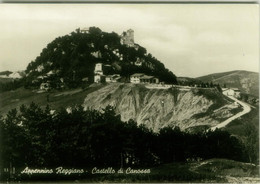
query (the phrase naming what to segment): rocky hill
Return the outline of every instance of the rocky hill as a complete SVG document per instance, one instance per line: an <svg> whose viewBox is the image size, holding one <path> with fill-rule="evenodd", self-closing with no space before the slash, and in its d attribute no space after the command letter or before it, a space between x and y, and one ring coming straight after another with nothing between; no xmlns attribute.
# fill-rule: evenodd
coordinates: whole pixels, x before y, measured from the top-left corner
<svg viewBox="0 0 260 184"><path fill-rule="evenodd" d="M101 110L108 105L114 106L116 108L116 112L121 115L121 119L124 121L131 119L136 120L138 124L142 124L156 131L163 127L169 126L171 127L178 126L182 129L191 130L210 127L231 116L240 109L232 103L232 102L215 89L210 88L208 89L196 89L186 90L174 88L168 89L147 89L144 85L124 84L116 83L118 84L109 84L87 95L82 106L86 109L88 108Z"/></svg>
<svg viewBox="0 0 260 184"><path fill-rule="evenodd" d="M225 86L231 88L239 88L242 92L253 95L257 97L259 96L259 73L246 71L241 70L237 70L235 71L234 71L219 73L212 74L196 78L196 79L200 80L204 82L209 82L218 83L222 86Z"/></svg>
<svg viewBox="0 0 260 184"><path fill-rule="evenodd" d="M94 74L94 68L96 63L101 63L112 66L112 70L110 72L113 74L120 74L126 81L132 73L143 73L157 77L162 81L169 83L177 83L176 76L171 72L159 61L149 53L147 53L146 49L134 42L134 34L133 30L129 30L121 35L113 32L111 33L104 32L98 28L94 27L90 27L89 29L79 29L67 35L56 38L44 48L38 57L27 66L25 86L30 87L39 87L42 82L49 82L52 88L59 88L60 86L75 87L79 86L82 82L82 80L87 78L89 82L93 82Z"/></svg>

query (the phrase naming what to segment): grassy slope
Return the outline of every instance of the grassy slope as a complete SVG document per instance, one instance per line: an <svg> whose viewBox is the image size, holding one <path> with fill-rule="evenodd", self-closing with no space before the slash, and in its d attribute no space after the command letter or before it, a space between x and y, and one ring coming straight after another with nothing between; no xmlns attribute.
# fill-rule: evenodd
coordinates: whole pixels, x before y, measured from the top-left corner
<svg viewBox="0 0 260 184"><path fill-rule="evenodd" d="M61 92L62 91L57 91L41 93L37 93L37 91L33 91L28 89L21 88L17 89L17 90L4 92L0 93L0 113L3 114L7 113L10 110L15 108L19 108L22 104L28 105L33 102L40 105L41 107L45 107L48 103L52 109L59 109L60 107L64 107L73 106L78 104L82 104L87 94L92 92L102 87L102 85L93 85L93 86L85 90L80 89L74 89ZM47 100L47 95L49 95L49 103Z"/></svg>
<svg viewBox="0 0 260 184"><path fill-rule="evenodd" d="M198 79L204 82L209 82L213 80L217 80L222 78L238 76L256 75L258 75L258 73L257 72L253 72L241 70L236 70L234 71L224 72L211 74L204 76L199 77L195 78Z"/></svg>
<svg viewBox="0 0 260 184"><path fill-rule="evenodd" d="M151 168L145 167L140 169L150 169L152 173L148 174L122 174L100 175L90 175L90 179L83 179L79 182L119 182L123 183L128 182L159 182L186 183L191 182L193 183L198 182L203 183L222 182L220 183L229 182L235 180L239 182L252 181L260 181L259 174L259 166L230 160L222 159L211 159L198 162L180 163L176 163L166 164Z"/></svg>
<svg viewBox="0 0 260 184"><path fill-rule="evenodd" d="M143 174L126 174L126 170L130 167L123 166L124 172L120 174L116 173L120 168L113 168L115 171L115 173L105 174L91 174L92 168L83 168L88 171L86 174L82 175L73 174L64 176L64 175L55 178L51 176L41 175L32 175L30 178L22 176L21 180L49 181L50 180L55 181L55 183L61 183L59 182L70 183L74 182L81 183L109 183L113 182L126 183L132 183L155 182L160 183L164 182L179 183L224 183L231 182L242 183L249 182L260 183L259 172L259 166L251 164L239 162L231 160L221 159L212 159L208 160L187 162L164 164L157 166L152 167L146 166L139 168L131 167L131 169L138 170L150 169L150 173ZM104 167L105 170L109 167Z"/></svg>
<svg viewBox="0 0 260 184"><path fill-rule="evenodd" d="M193 117L198 118L199 118L206 116L210 116L215 118L212 118L220 121L224 121L225 119L226 118L222 119L224 118L214 116L213 111L227 104L228 103L232 102L232 100L224 95L220 93L215 90L209 89L197 89L192 92L196 95L202 95L206 97L208 99L213 101L215 103L213 104L212 104L206 112L199 113L194 115ZM232 111L234 114L243 110L240 108L236 108L238 109L233 109ZM209 128L208 126L207 128Z"/></svg>
<svg viewBox="0 0 260 184"><path fill-rule="evenodd" d="M253 109L255 108L251 108L251 112L250 112L239 118L233 121L225 127L225 130L229 131L232 134L242 136L247 136L246 127L248 124L252 124L251 125L256 128L255 129L259 131L259 108Z"/></svg>
<svg viewBox="0 0 260 184"><path fill-rule="evenodd" d="M244 88L242 88L242 79L250 79L251 87L249 87L249 92L250 94L255 96L258 97L258 93L259 87L258 89L259 74L255 72L244 71L242 70L236 70L238 71L234 71L219 73L212 74L204 76L202 76L197 78L195 78L204 82L208 82L219 83L222 87L225 83L227 86L228 87L233 87L238 88L242 90L242 92L246 92L244 90ZM244 83L248 83L248 81L244 81Z"/></svg>

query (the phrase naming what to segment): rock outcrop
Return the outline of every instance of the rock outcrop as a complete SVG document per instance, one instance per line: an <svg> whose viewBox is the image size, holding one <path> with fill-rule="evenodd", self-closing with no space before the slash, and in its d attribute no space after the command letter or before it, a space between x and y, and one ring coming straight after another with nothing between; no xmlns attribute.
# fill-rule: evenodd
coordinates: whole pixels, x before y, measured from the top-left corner
<svg viewBox="0 0 260 184"><path fill-rule="evenodd" d="M156 132L162 127L171 126L171 127L178 126L182 129L189 129L200 126L205 126L210 127L222 122L220 121L233 115L231 110L239 107L232 105L231 101L227 99L215 89L193 89L186 91L177 88L163 89L149 89L144 86L146 85L136 84L124 84L116 83L114 84L110 84L103 87L98 90L88 94L84 101L83 106L85 109L89 108L101 110L108 105L114 106L117 113L120 114L123 121L127 121L130 119L136 120L138 124L143 124L147 127L150 128Z"/></svg>

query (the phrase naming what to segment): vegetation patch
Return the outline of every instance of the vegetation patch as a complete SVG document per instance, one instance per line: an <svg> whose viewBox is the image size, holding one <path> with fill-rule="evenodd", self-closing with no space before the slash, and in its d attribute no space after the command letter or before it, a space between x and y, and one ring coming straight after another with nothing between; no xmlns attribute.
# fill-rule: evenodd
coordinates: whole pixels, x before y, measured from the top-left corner
<svg viewBox="0 0 260 184"><path fill-rule="evenodd" d="M259 177L259 166L253 164L243 163L231 160L221 159L210 159L212 160L207 160L203 162L196 167L196 170L200 172L213 173L216 175L220 175L225 176L225 175L229 176L238 177Z"/></svg>
<svg viewBox="0 0 260 184"><path fill-rule="evenodd" d="M67 111L63 108L54 112L53 113L48 105L44 110L34 103L29 106L22 105L19 110L15 109L8 112L7 116L0 119L1 136L0 138L2 146L3 167L8 167L11 165L17 168L33 167L46 167L50 168L59 166L79 168L84 166L103 167L146 167L150 168L161 164L185 162L188 158L200 158L204 159L215 158L224 158L242 161L248 161L248 157L244 157L244 148L237 138L233 137L227 132L217 130L195 134L190 134L182 131L177 127L172 128L168 127L162 128L157 134L141 125L139 127L135 121L122 122L120 116L116 114L114 108L108 106L100 112L95 110L86 110L85 112L81 106L72 107L71 111ZM175 174L169 175L167 179L174 181L177 178L184 180L198 176L190 174L188 170L185 174L178 174L176 170ZM178 164L178 169L181 170L183 166ZM23 152L26 148L27 152Z"/></svg>
<svg viewBox="0 0 260 184"><path fill-rule="evenodd" d="M247 156L250 161L251 162L257 164L259 163L259 108L251 108L251 111L248 113L233 121L227 125L224 129L225 130L229 132L233 135L239 138L246 148L246 149L251 150L247 152Z"/></svg>

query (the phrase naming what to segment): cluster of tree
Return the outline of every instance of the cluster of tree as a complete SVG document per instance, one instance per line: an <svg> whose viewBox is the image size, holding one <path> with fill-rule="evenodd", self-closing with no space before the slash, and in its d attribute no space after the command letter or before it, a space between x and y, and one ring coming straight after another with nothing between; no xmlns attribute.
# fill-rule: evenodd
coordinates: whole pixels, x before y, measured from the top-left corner
<svg viewBox="0 0 260 184"><path fill-rule="evenodd" d="M252 95L245 93L240 93L239 99L243 101L253 105L257 105L258 107L259 103L259 99L256 97Z"/></svg>
<svg viewBox="0 0 260 184"><path fill-rule="evenodd" d="M225 128L225 130L231 133L239 138L243 143L244 144L248 154L247 154L249 162L254 164L259 165L259 109L257 106L256 108L252 108L251 111L240 118L233 121Z"/></svg>
<svg viewBox="0 0 260 184"><path fill-rule="evenodd" d="M19 168L27 166L34 167L48 167L67 166L71 167L100 166L115 166L119 167L132 166L143 166L185 161L189 158L200 158L204 159L215 158L224 158L242 161L248 161L244 147L235 137L224 131L205 132L196 134L191 134L180 131L179 127L173 128L162 128L159 133L155 133L141 125L139 127L135 121L122 122L111 106L109 106L101 112L94 110L88 110L84 111L82 107L78 106L69 111L63 109L53 112L48 106L43 110L33 102L30 106L21 106L19 112L16 109L10 110L6 117L1 117L0 127L1 129L1 147L2 167L8 167L11 165Z"/></svg>
<svg viewBox="0 0 260 184"><path fill-rule="evenodd" d="M185 86L197 87L206 88L217 88L221 93L222 91L221 86L219 84L215 84L212 82L201 82L203 81L192 79L194 80L190 79L188 80L182 80L178 81L179 84Z"/></svg>
<svg viewBox="0 0 260 184"><path fill-rule="evenodd" d="M23 86L24 85L24 81L21 79L15 79L17 80L13 80L8 82L2 83L0 81L0 92L14 90L18 88Z"/></svg>
<svg viewBox="0 0 260 184"><path fill-rule="evenodd" d="M246 122L247 124L245 126L245 132L246 134L244 142L245 148L247 150L248 154L247 154L249 163L253 163L259 165L259 127L254 125L250 124L252 122ZM258 118L257 117L259 123L259 116Z"/></svg>
<svg viewBox="0 0 260 184"><path fill-rule="evenodd" d="M56 79L55 84L62 78L68 87L77 87L83 78L89 77L89 81L93 81L94 70L95 64L100 62L104 64L108 64L112 65L116 63L120 68L114 68L114 72L120 74L124 77L129 77L132 73L141 72L158 77L163 81L173 83L177 83L176 76L171 72L159 61L150 54L146 54L146 49L138 45L135 47L129 47L120 43L120 36L114 32L110 33L103 32L98 27L90 27L88 33L83 33L78 29L68 35L56 38L55 40L48 44L46 48L44 48L39 56L27 66L26 73L27 73L26 82L26 86L32 86L39 87L39 82L52 81ZM39 76L44 76L50 71L54 71L51 80L48 76L43 79L39 79ZM142 66L136 66L135 63L139 59L143 61Z"/></svg>
<svg viewBox="0 0 260 184"><path fill-rule="evenodd" d="M1 73L0 71L0 75L7 75L8 76L14 72L8 71L2 71Z"/></svg>

